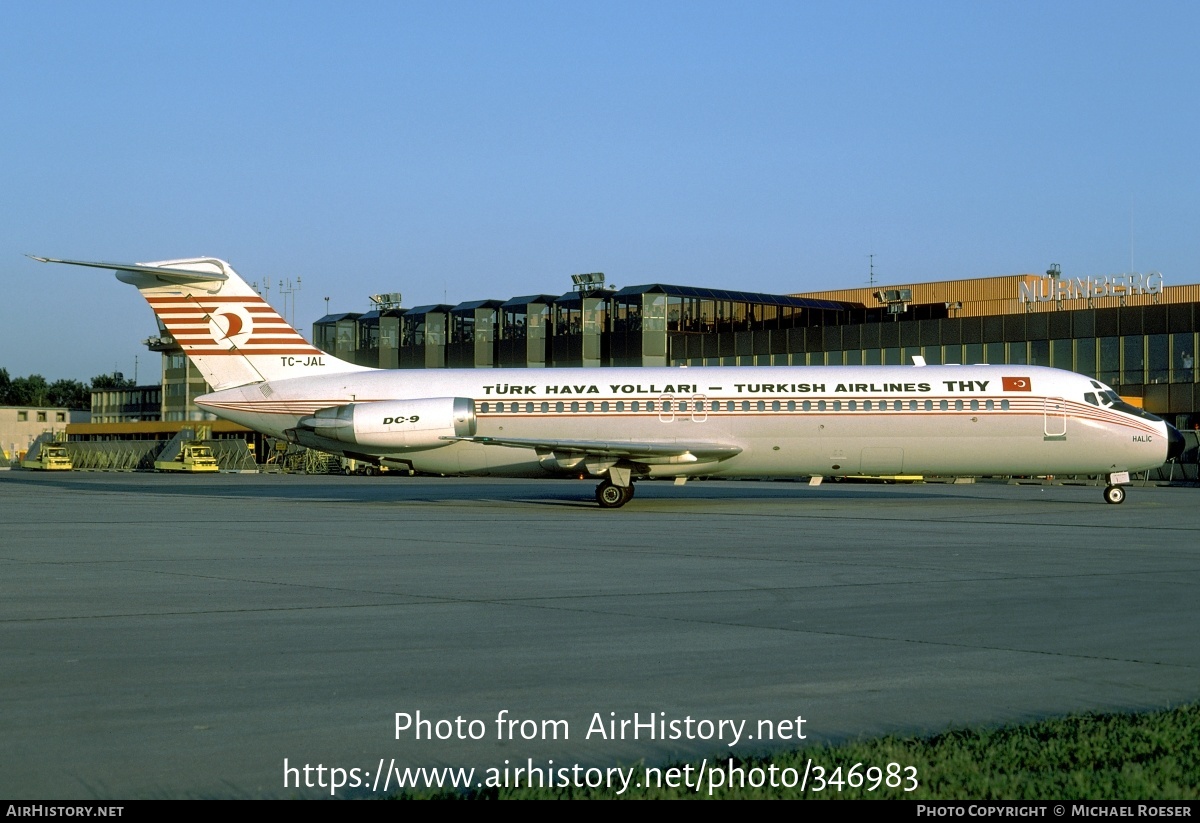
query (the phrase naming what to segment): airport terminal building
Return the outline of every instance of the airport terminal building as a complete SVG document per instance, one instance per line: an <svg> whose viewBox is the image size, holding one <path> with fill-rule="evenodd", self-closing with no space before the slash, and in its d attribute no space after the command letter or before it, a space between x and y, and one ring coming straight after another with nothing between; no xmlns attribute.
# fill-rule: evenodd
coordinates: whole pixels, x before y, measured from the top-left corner
<svg viewBox="0 0 1200 823"><path fill-rule="evenodd" d="M1200 339L1200 285L1167 285L1159 272L1070 278L1053 269L1045 275L1024 275L830 290L815 293L778 295L656 284L611 290L600 287L598 276L560 297L546 294L401 308L398 300L379 303L371 312L328 314L313 325L313 344L337 357L363 365L387 368L516 368L694 365L901 365L921 356L927 364L979 363L1052 366L1095 377L1183 429L1200 427L1200 398L1195 357Z"/></svg>
<svg viewBox="0 0 1200 823"><path fill-rule="evenodd" d="M26 453L37 438L45 433L64 434L70 424L86 423L90 418L89 412L57 407L32 407L0 406L0 464L6 464L9 460L18 459Z"/></svg>

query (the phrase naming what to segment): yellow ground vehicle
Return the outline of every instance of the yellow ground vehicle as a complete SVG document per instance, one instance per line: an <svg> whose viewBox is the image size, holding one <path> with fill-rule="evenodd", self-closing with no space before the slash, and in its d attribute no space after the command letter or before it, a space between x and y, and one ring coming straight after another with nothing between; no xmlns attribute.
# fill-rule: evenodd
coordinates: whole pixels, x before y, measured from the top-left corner
<svg viewBox="0 0 1200 823"><path fill-rule="evenodd" d="M24 469L55 471L65 470L69 472L73 467L72 462L65 446L60 443L52 442L37 442L32 447L21 464Z"/></svg>
<svg viewBox="0 0 1200 823"><path fill-rule="evenodd" d="M218 463L213 454L211 447L200 441L189 441L183 443L174 458L163 460L155 460L155 471L197 473L219 471Z"/></svg>
<svg viewBox="0 0 1200 823"><path fill-rule="evenodd" d="M924 475L850 475L843 478L847 481L862 482L870 482L887 484L894 483L920 483L924 481Z"/></svg>

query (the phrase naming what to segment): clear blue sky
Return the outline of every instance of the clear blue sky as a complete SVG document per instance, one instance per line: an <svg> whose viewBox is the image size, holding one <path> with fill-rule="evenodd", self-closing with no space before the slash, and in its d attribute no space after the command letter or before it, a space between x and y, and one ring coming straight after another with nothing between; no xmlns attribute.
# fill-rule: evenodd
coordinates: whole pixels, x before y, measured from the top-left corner
<svg viewBox="0 0 1200 823"><path fill-rule="evenodd" d="M154 381L160 364L139 342L156 328L137 292L101 271L38 265L22 254L136 262L204 254L228 259L248 280L302 278L295 319L306 336L325 308L365 311L370 292L402 291L406 305L569 290L569 274L603 270L617 286L662 282L784 292L864 285L871 252L882 284L1043 271L1055 261L1071 276L1160 269L1168 284L1200 282L1199 4L1179 2L605 2L259 3L65 2L9 3L0 8L0 164L1 365L12 374L84 379L115 368Z"/></svg>

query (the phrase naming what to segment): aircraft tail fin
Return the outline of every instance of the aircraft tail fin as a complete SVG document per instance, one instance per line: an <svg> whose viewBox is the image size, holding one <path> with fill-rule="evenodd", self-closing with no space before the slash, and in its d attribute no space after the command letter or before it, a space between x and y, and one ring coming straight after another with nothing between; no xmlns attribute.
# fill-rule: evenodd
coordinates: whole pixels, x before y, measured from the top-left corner
<svg viewBox="0 0 1200 823"><path fill-rule="evenodd" d="M33 260L116 270L118 279L137 287L165 328L215 391L277 379L370 369L332 357L309 343L222 259L202 257L134 264L80 261L33 257Z"/></svg>

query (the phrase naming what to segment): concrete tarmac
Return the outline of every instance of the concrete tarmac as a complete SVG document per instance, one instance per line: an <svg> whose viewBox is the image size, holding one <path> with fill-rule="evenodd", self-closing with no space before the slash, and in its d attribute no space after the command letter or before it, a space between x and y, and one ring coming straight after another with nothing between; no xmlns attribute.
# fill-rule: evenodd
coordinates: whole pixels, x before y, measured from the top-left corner
<svg viewBox="0 0 1200 823"><path fill-rule="evenodd" d="M893 486L743 482L643 483L631 505L617 511L596 508L592 482L231 475L45 474L0 471L0 799L330 796L330 767L345 769L340 797L371 796L378 775L409 767L602 767L751 753L811 742L1022 721L1079 711L1159 708L1200 698L1200 520L1197 489L1132 488L1123 506L1105 505L1098 488L988 484ZM396 714L417 715L430 724L396 732Z"/></svg>

